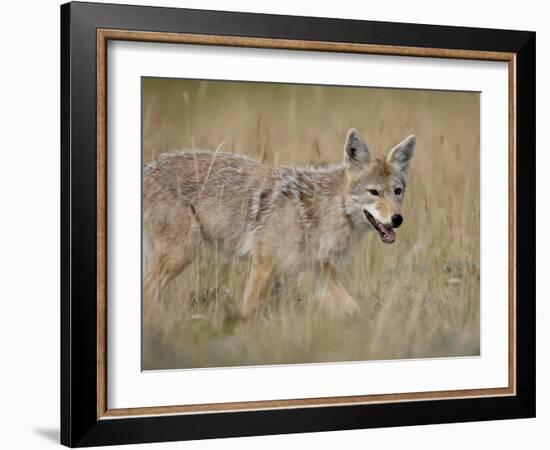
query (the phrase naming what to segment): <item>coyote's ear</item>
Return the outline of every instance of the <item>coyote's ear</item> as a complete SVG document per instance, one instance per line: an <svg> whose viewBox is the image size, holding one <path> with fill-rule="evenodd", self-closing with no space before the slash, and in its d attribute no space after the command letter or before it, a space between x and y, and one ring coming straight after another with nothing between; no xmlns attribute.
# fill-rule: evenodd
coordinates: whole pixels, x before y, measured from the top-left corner
<svg viewBox="0 0 550 450"><path fill-rule="evenodd" d="M348 131L345 146L344 158L346 167L362 167L366 163L370 161L370 153L366 143L356 129L352 128Z"/></svg>
<svg viewBox="0 0 550 450"><path fill-rule="evenodd" d="M411 135L398 144L393 148L389 152L386 158L387 163L394 167L398 170L405 173L407 172L412 158L414 154L416 143L416 137L413 135Z"/></svg>

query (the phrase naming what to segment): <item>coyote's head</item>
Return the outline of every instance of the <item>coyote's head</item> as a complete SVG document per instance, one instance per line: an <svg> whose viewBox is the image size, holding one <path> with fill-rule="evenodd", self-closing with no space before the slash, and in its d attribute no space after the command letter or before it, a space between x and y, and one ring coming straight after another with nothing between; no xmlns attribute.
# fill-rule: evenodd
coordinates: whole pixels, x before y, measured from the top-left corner
<svg viewBox="0 0 550 450"><path fill-rule="evenodd" d="M415 136L409 136L390 150L385 158L377 158L372 156L365 141L355 129L350 129L347 136L345 147L344 159L346 179L346 211L350 216L355 228L360 231L370 226L377 231L382 241L389 244L395 241L395 229L403 223L403 217L401 213L401 205L405 191L406 175L415 148L416 140Z"/></svg>

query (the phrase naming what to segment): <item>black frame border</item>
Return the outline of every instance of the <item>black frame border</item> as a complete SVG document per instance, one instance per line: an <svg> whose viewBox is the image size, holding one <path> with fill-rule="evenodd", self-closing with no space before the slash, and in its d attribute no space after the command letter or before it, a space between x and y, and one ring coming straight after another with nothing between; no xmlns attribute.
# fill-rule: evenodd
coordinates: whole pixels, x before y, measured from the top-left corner
<svg viewBox="0 0 550 450"><path fill-rule="evenodd" d="M61 6L61 387L61 443L72 447L322 431L534 417L536 408L535 384L535 109L536 34L532 32L274 15L74 2ZM317 41L505 52L516 53L516 396L509 396L283 409L107 419L97 419L97 230L96 219L97 183L96 160L96 30L100 28Z"/></svg>

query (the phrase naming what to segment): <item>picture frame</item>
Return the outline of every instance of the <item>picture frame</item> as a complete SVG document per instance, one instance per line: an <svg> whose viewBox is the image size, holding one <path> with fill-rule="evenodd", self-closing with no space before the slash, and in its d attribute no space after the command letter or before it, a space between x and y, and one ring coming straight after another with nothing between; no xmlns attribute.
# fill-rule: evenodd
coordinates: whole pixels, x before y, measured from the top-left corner
<svg viewBox="0 0 550 450"><path fill-rule="evenodd" d="M73 2L61 6L61 416L61 444L73 447L245 436L535 417L535 49L536 35L532 32L258 14ZM290 50L299 56L302 51L506 62L508 69L508 191L501 194L508 198L508 386L480 389L308 398L288 398L281 400L226 402L119 409L108 408L107 345L108 337L107 316L107 182L108 178L107 149L108 122L107 113L107 43L111 41L151 42L175 45L179 43L221 47Z"/></svg>

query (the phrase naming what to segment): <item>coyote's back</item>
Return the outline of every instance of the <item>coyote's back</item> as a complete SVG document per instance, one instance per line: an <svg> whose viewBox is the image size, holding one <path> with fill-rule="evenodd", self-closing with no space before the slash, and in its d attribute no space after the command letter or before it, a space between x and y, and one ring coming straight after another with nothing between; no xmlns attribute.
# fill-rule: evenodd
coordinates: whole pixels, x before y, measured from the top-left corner
<svg viewBox="0 0 550 450"><path fill-rule="evenodd" d="M265 167L256 161L238 154L197 150L198 151L179 151L162 155L144 168L143 187L143 198L144 202L143 217L145 230L155 236L161 235L173 227L179 229L188 224L198 223L203 234L202 238L219 240L235 247L242 238L242 230L238 226L244 224L247 218L243 216L249 208L250 192L259 189L266 172ZM182 225L176 222L186 216Z"/></svg>

